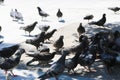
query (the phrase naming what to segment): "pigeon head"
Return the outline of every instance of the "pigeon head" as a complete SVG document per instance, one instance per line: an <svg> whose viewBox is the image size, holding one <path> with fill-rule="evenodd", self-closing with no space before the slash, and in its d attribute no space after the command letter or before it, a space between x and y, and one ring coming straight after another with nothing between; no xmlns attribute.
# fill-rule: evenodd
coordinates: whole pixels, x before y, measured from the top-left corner
<svg viewBox="0 0 120 80"><path fill-rule="evenodd" d="M63 39L64 37L65 36L61 35L60 38Z"/></svg>
<svg viewBox="0 0 120 80"><path fill-rule="evenodd" d="M43 10L39 7L36 8L40 11L41 11Z"/></svg>
<svg viewBox="0 0 120 80"><path fill-rule="evenodd" d="M21 56L24 52L25 54L25 49L21 48L19 49L15 52L15 56Z"/></svg>
<svg viewBox="0 0 120 80"><path fill-rule="evenodd" d="M43 46L43 44L44 43L40 42L40 46Z"/></svg>
<svg viewBox="0 0 120 80"><path fill-rule="evenodd" d="M16 8L15 11L16 12L18 12Z"/></svg>
<svg viewBox="0 0 120 80"><path fill-rule="evenodd" d="M39 22L36 21L33 23L37 24Z"/></svg>
<svg viewBox="0 0 120 80"><path fill-rule="evenodd" d="M62 54L66 55L70 54L70 51L66 49L63 49L62 52Z"/></svg>
<svg viewBox="0 0 120 80"><path fill-rule="evenodd" d="M54 51L53 53L52 51L52 54L56 54L58 53Z"/></svg>
<svg viewBox="0 0 120 80"><path fill-rule="evenodd" d="M48 27L49 28L50 28L49 24Z"/></svg>
<svg viewBox="0 0 120 80"><path fill-rule="evenodd" d="M85 41L88 40L88 37L84 35L81 35L79 38L79 42Z"/></svg>
<svg viewBox="0 0 120 80"><path fill-rule="evenodd" d="M82 24L81 22L79 26L82 26Z"/></svg>
<svg viewBox="0 0 120 80"><path fill-rule="evenodd" d="M55 31L57 31L57 29L52 30Z"/></svg>
<svg viewBox="0 0 120 80"><path fill-rule="evenodd" d="M60 11L60 8L57 10Z"/></svg>
<svg viewBox="0 0 120 80"><path fill-rule="evenodd" d="M104 17L107 15L104 13L103 16Z"/></svg>

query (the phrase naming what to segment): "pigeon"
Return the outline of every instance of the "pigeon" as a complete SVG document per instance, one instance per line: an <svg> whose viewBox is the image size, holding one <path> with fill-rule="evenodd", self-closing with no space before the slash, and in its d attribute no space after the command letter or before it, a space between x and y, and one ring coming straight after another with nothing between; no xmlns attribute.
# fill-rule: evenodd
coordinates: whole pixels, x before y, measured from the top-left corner
<svg viewBox="0 0 120 80"><path fill-rule="evenodd" d="M45 12L39 7L37 7L39 15L42 17L42 21L44 21L43 18L45 18L49 16L49 14Z"/></svg>
<svg viewBox="0 0 120 80"><path fill-rule="evenodd" d="M87 20L88 20L89 23L89 20L93 19L94 16L92 15L87 15L82 19Z"/></svg>
<svg viewBox="0 0 120 80"><path fill-rule="evenodd" d="M33 39L27 39L25 42L28 44L34 45L37 49L37 51L39 47L41 42L44 43L45 32L41 32L41 33L37 35L38 36Z"/></svg>
<svg viewBox="0 0 120 80"><path fill-rule="evenodd" d="M119 11L120 9L120 7L111 7L113 8L108 8L108 9L113 11L115 13Z"/></svg>
<svg viewBox="0 0 120 80"><path fill-rule="evenodd" d="M77 27L77 31L79 35L79 36L84 33L85 33L85 29L82 25L82 24L81 22L78 28Z"/></svg>
<svg viewBox="0 0 120 80"><path fill-rule="evenodd" d="M14 9L11 9L10 14L10 15L13 19L14 22L15 20L15 16L16 14ZM17 20L16 19L16 21L17 21Z"/></svg>
<svg viewBox="0 0 120 80"><path fill-rule="evenodd" d="M50 48L46 45L42 43L40 43L40 45L38 49L38 51L43 52L48 52L49 53L50 52Z"/></svg>
<svg viewBox="0 0 120 80"><path fill-rule="evenodd" d="M37 52L33 54L28 53L25 55L29 55L27 56L32 57L32 60L28 61L27 64L28 65L33 62L36 61L38 61L40 65L41 63L45 64L48 63L46 64L50 63L48 62L52 60L57 52L51 52L53 53L47 52Z"/></svg>
<svg viewBox="0 0 120 80"><path fill-rule="evenodd" d="M72 69L73 73L75 73L74 69L76 68L78 64L78 60L79 56L81 53L80 52L76 52L75 56L73 58L69 58L65 60L65 68L68 69L68 74Z"/></svg>
<svg viewBox="0 0 120 80"><path fill-rule="evenodd" d="M22 14L20 12L19 13L17 9L11 9L10 14L10 15L13 19L13 21L24 21L23 18Z"/></svg>
<svg viewBox="0 0 120 80"><path fill-rule="evenodd" d="M104 13L101 19L95 22L91 22L88 24L92 25L103 26L104 27L105 22L106 24L106 14Z"/></svg>
<svg viewBox="0 0 120 80"><path fill-rule="evenodd" d="M84 35L81 40L81 42L77 45L73 47L69 48L69 51L73 53L74 53L82 51L87 48L89 44L88 37Z"/></svg>
<svg viewBox="0 0 120 80"><path fill-rule="evenodd" d="M69 52L65 50L62 50L62 55L56 62L52 64L50 68L44 73L38 77L40 80L44 80L48 78L55 77L56 79L57 80L58 80L58 76L64 72L65 66L65 59L67 54L68 56Z"/></svg>
<svg viewBox="0 0 120 80"><path fill-rule="evenodd" d="M4 0L0 0L0 4L4 3Z"/></svg>
<svg viewBox="0 0 120 80"><path fill-rule="evenodd" d="M22 27L20 27L20 29L25 31L25 34L27 30L29 33L29 37L32 30L33 31L35 27L38 22L36 20L35 22L29 25Z"/></svg>
<svg viewBox="0 0 120 80"><path fill-rule="evenodd" d="M12 71L12 69L18 65L20 61L21 56L24 52L25 54L25 50L21 48L17 50L14 55L13 55L9 58L4 61L5 62L0 63L0 68L4 70L5 70L5 74L7 74L7 71L10 70L10 71L14 77L15 75Z"/></svg>
<svg viewBox="0 0 120 80"><path fill-rule="evenodd" d="M119 65L120 61L120 56L119 55L120 53L116 51L109 49L111 48L109 48L105 46L107 45L103 44L107 42L103 40L105 39L101 39L98 44L99 44L99 46L100 50L99 48L100 58L104 63L108 73L111 74L112 72L112 67L116 65Z"/></svg>
<svg viewBox="0 0 120 80"><path fill-rule="evenodd" d="M55 41L53 45L54 46L56 51L59 51L64 45L64 41L63 40L64 36L62 35L61 35L58 40Z"/></svg>
<svg viewBox="0 0 120 80"><path fill-rule="evenodd" d="M11 46L2 48L1 50L0 48L0 56L4 58L5 59L11 57L16 51L19 47L19 44L18 44Z"/></svg>
<svg viewBox="0 0 120 80"><path fill-rule="evenodd" d="M62 19L63 14L60 9L59 7L57 14L56 12L56 16L58 17L58 21L61 17Z"/></svg>
<svg viewBox="0 0 120 80"><path fill-rule="evenodd" d="M75 56L73 58L69 58L65 60L65 68L69 69L68 70L68 74L72 69L73 73L75 73L74 69L74 67L75 69L78 64L79 55L87 48L89 44L88 39L88 37L84 35L82 38L82 39L79 45L76 46L69 49L67 50L71 53L75 53Z"/></svg>
<svg viewBox="0 0 120 80"><path fill-rule="evenodd" d="M97 48L95 45L89 45L88 49L84 49L82 53L80 55L78 59L78 63L86 69L89 69L87 70L92 71L90 68L93 63L94 63L96 58Z"/></svg>
<svg viewBox="0 0 120 80"><path fill-rule="evenodd" d="M40 32L47 32L50 27L49 25L42 25L38 28L42 31Z"/></svg>
<svg viewBox="0 0 120 80"><path fill-rule="evenodd" d="M45 36L45 40L50 40L50 39L57 30L58 29L54 29L51 31L46 33Z"/></svg>

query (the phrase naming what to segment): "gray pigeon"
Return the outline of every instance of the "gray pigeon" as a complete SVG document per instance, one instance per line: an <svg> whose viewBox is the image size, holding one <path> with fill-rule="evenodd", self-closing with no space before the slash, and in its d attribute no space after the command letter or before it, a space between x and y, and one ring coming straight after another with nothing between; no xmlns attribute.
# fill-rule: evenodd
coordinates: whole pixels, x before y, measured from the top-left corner
<svg viewBox="0 0 120 80"><path fill-rule="evenodd" d="M56 79L57 80L58 80L58 76L64 72L65 66L65 59L67 54L68 56L69 52L64 50L62 52L62 56L53 64L52 65L47 71L38 77L40 80L44 80L48 78L55 77Z"/></svg>
<svg viewBox="0 0 120 80"><path fill-rule="evenodd" d="M0 66L1 69L5 70L5 74L7 74L7 71L10 70L10 71L13 75L14 76L15 76L12 71L12 69L18 65L20 61L21 56L25 51L25 50L21 48L22 49L18 49L13 56L1 63Z"/></svg>

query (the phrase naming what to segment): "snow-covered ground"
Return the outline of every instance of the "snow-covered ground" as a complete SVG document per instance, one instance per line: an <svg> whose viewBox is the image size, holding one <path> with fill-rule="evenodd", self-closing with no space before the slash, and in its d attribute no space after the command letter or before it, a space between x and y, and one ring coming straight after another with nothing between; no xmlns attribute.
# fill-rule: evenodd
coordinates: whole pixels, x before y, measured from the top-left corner
<svg viewBox="0 0 120 80"><path fill-rule="evenodd" d="M97 20L102 17L102 14L105 13L107 14L107 20L106 24L109 23L119 23L120 21L120 12L119 12L116 14L108 9L108 7L113 7L120 6L120 0L5 0L3 4L0 5L0 26L2 26L2 30L0 33L4 38L4 43L2 44L0 44L0 48L2 48L6 46L10 46L8 44L20 43L21 42L25 41L25 40L30 37L23 36L25 35L24 31L19 29L22 25L23 26L33 23L34 21L38 21L37 27L35 27L34 31L31 32L32 36L33 35L40 33L40 31L38 27L40 25L50 25L50 30L52 30L54 28L58 28L62 27L71 23L77 22L81 22L84 24L86 24L88 22L83 20L83 17L88 14L93 14L94 16L93 21L96 20ZM17 77L11 80L34 80L38 75L37 71L36 73L31 71L20 69L15 69L14 72L20 74L21 77ZM24 18L24 24L21 24L17 22L12 21L12 19L10 16L10 10L13 8L15 8L19 10L17 11L21 12ZM51 15L48 17L46 22L42 22L41 19L42 18L38 15L37 6L41 7L43 10L49 14ZM58 22L58 17L57 19L56 14L59 7L63 13L63 20L65 20L65 22L64 23ZM4 80L5 78L4 73L1 69L0 71L0 80ZM73 80L71 79L77 80L77 78L70 78L71 80ZM69 79L69 78L69 77L63 75L63 77L65 77Z"/></svg>
<svg viewBox="0 0 120 80"><path fill-rule="evenodd" d="M52 1L44 0L13 0L15 1L9 0L5 0L5 1L0 7L0 14L1 12L0 19L0 24L2 27L1 35L3 35L5 39L4 38L5 42L18 42L22 40L24 41L25 40L23 35L25 34L23 30L19 30L20 27L26 25L33 23L34 21L38 21L38 25L36 26L43 25L50 25L52 30L54 28L59 28L63 26L74 22L86 22L84 21L83 21L83 17L88 14L92 14L94 15L94 19L92 20L97 20L102 17L102 14L105 13L107 14L107 23L112 22L118 22L120 17L119 15L115 15L112 11L108 10L108 7L117 6L119 6L120 1L118 0L92 0L88 2L88 0L64 0L66 1L60 0L50 0ZM24 18L24 24L18 24L17 22L13 22L11 17L10 16L10 10L13 8L17 8L19 12L21 12ZM38 14L37 8L35 7L39 6L46 12L51 15L46 19L49 21L45 22L41 22L41 18ZM65 23L62 23L58 22L58 20L56 16L56 13L58 9L59 7L63 13L63 18L65 21ZM34 31L31 32L31 34L35 34L39 33L40 30L36 27Z"/></svg>

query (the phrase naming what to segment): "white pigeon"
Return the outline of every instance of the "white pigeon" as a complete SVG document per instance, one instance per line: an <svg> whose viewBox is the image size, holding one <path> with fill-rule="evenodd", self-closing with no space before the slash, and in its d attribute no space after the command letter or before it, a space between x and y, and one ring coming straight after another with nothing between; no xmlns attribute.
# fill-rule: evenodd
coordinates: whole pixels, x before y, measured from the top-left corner
<svg viewBox="0 0 120 80"><path fill-rule="evenodd" d="M20 12L19 13L17 9L11 9L10 14L10 15L13 19L13 21L24 21L23 18L22 14Z"/></svg>

